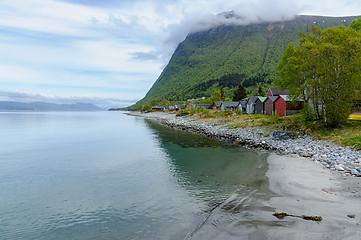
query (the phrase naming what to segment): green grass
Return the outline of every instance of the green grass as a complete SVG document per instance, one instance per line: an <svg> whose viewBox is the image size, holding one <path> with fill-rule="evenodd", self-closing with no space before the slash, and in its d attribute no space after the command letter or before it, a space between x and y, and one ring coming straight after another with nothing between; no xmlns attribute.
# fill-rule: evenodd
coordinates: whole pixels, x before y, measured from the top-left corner
<svg viewBox="0 0 361 240"><path fill-rule="evenodd" d="M271 133L276 130L279 131L291 131L301 136L306 134L313 136L313 140L326 140L341 146L350 146L355 150L361 150L361 121L355 121L347 120L342 125L337 128L329 128L324 125L322 120L314 121L306 121L304 117L301 113L283 117L276 115L271 116L262 114L241 114L234 112L227 112L208 110L206 115L199 113L194 113L193 117L198 117L201 121L212 122L228 119L227 127L234 128L239 128L262 127L266 129L266 132Z"/></svg>

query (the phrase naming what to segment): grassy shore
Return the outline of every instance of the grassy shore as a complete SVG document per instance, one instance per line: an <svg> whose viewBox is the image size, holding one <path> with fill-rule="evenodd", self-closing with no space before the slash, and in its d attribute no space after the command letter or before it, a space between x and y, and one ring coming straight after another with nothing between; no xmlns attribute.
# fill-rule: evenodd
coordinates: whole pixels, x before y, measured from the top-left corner
<svg viewBox="0 0 361 240"><path fill-rule="evenodd" d="M329 128L325 126L322 120L316 121L306 121L304 117L301 113L288 116L280 117L276 115L272 116L261 114L246 114L239 112L225 112L209 110L205 110L203 111L190 112L192 111L176 113L179 115L188 115L197 118L201 121L212 122L226 121L228 127L237 128L264 127L263 128L269 129L270 135L274 130L283 131L291 131L301 135L307 134L308 135L312 135L314 140L327 140L341 146L350 146L355 150L361 150L361 121L346 120L342 125L337 128Z"/></svg>

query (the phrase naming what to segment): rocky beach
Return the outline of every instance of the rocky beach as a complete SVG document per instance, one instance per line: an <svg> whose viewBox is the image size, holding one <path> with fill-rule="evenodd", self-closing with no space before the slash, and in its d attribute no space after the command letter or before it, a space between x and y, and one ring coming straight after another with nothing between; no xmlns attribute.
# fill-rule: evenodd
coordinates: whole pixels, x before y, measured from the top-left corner
<svg viewBox="0 0 361 240"><path fill-rule="evenodd" d="M174 128L194 132L209 137L236 144L258 149L269 150L279 155L283 155L294 158L303 157L315 162L332 171L337 171L345 175L357 177L361 177L361 151L355 151L348 147L341 147L326 141L314 141L310 135L297 136L291 132L280 132L276 131L270 132L260 127L244 129L242 128L230 128L226 127L226 121L222 120L218 122L209 122L199 121L195 118L184 116L178 118L175 114L159 112L144 113L136 112L130 112L129 115L138 116L159 120L161 124Z"/></svg>

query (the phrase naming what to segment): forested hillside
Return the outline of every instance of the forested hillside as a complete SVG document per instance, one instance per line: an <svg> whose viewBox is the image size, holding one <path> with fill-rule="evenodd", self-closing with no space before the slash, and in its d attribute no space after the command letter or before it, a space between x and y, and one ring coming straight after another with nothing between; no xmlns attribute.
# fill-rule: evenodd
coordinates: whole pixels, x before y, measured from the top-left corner
<svg viewBox="0 0 361 240"><path fill-rule="evenodd" d="M359 17L333 17L311 16L299 16L291 21L254 24L243 26L222 26L206 31L190 34L177 48L168 64L147 94L138 104L148 103L153 99L160 101L165 98L171 101L181 101L190 98L209 97L215 89L219 89L223 87L226 93L231 93L241 82L250 92L260 86L267 88L276 79L276 68L288 44L299 45L299 31L307 31L312 23L323 29L342 25L349 26L350 22Z"/></svg>

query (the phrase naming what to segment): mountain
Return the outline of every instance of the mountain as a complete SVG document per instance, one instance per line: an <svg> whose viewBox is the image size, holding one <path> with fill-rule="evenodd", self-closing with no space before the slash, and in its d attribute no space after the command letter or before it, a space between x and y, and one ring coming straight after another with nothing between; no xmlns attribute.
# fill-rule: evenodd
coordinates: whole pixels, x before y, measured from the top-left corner
<svg viewBox="0 0 361 240"><path fill-rule="evenodd" d="M224 88L226 94L231 95L236 86L240 83L250 91L262 86L267 89L276 77L276 67L281 58L284 51L289 43L299 45L299 31L307 31L312 23L323 29L342 25L349 26L351 21L361 16L351 17L297 16L294 20L278 22L266 22L241 26L221 26L205 31L189 34L184 41L180 43L164 70L143 99L137 103L141 105L149 102L153 99L160 101L165 98L171 101L182 101L190 98L209 97L217 89Z"/></svg>
<svg viewBox="0 0 361 240"><path fill-rule="evenodd" d="M5 101L0 101L0 111L100 111L104 110L100 108L93 104L86 103L66 104L57 104L42 102L23 103L19 102Z"/></svg>

